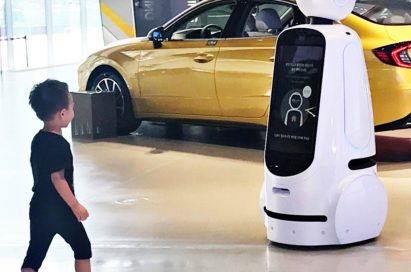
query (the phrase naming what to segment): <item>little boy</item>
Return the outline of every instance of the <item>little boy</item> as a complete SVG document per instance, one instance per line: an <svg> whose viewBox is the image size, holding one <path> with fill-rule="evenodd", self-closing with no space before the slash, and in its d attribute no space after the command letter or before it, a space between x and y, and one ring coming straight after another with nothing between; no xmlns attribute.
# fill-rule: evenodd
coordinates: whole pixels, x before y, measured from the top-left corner
<svg viewBox="0 0 411 272"><path fill-rule="evenodd" d="M90 259L92 255L90 242L81 221L86 220L89 215L87 210L75 199L73 181L73 159L69 143L62 137L62 128L67 127L74 117L73 99L68 90L68 84L58 81L49 79L34 86L30 93L29 103L35 112L38 118L44 122L44 127L34 137L32 141L30 162L32 169L34 184L32 189L34 193L30 203L30 241L26 256L23 263L21 271L26 272L38 271L45 257L54 236L58 234L69 244L74 252L76 272L91 272Z"/></svg>

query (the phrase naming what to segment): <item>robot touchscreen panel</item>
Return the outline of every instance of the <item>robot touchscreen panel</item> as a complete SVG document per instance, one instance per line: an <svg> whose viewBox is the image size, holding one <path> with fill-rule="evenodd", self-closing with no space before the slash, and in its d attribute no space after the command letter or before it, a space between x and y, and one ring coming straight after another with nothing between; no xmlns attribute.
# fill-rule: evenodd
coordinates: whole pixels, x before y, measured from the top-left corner
<svg viewBox="0 0 411 272"><path fill-rule="evenodd" d="M306 169L312 162L314 154L318 116L320 103L320 96L324 57L325 43L321 43L323 37L318 38L312 33L307 31L302 34L297 34L293 37L283 37L278 40L272 93L266 151L266 161L271 163L277 173L281 175L295 174ZM286 169L282 169L282 160Z"/></svg>

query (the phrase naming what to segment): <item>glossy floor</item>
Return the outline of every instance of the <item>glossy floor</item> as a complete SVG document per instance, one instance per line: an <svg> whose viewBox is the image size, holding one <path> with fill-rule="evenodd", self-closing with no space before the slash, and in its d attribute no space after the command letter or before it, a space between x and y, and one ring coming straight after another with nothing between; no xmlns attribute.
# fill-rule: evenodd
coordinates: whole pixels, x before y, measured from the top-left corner
<svg viewBox="0 0 411 272"><path fill-rule="evenodd" d="M263 158L264 132L251 130L183 125L181 130L155 123L143 123L142 127L133 135L97 141L73 141L68 130L64 133L71 143L75 159L75 180L77 196L92 214L85 224L92 242L94 256L92 260L94 271L102 272L155 271L301 271L408 271L411 265L411 163L384 163L378 165L378 174L387 189L389 200L388 218L381 236L376 240L352 247L311 249L286 248L268 244L258 208L258 196L263 177ZM18 271L24 256L29 236L28 205L31 195L32 178L29 162L29 150L32 137L42 127L27 103L28 94L32 85L49 77L67 81L73 91L76 87L76 65L71 65L45 70L35 70L27 72L11 72L3 74L0 92L0 271ZM41 270L45 272L74 271L72 252L60 237L56 237ZM411 136L410 129L395 133L406 137Z"/></svg>

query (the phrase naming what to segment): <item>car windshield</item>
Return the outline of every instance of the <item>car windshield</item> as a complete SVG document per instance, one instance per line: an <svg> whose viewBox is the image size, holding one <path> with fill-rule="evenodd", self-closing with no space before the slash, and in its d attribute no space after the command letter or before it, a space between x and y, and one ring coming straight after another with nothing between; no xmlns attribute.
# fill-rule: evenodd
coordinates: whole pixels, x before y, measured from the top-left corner
<svg viewBox="0 0 411 272"><path fill-rule="evenodd" d="M385 25L411 25L411 0L357 0L353 12L358 15L374 22Z"/></svg>

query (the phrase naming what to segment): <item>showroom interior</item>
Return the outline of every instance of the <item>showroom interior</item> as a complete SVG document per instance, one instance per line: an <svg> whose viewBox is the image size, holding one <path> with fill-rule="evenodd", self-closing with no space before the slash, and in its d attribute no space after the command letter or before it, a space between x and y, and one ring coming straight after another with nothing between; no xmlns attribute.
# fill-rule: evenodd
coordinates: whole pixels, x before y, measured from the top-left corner
<svg viewBox="0 0 411 272"><path fill-rule="evenodd" d="M349 245L305 246L286 245L269 241L260 206L260 191L264 180L266 128L227 122L182 120L158 118L147 115L136 130L107 137L77 135L71 125L63 130L63 135L70 144L74 159L74 178L77 198L89 211L90 217L83 222L91 242L93 253L91 261L92 271L107 272L150 271L399 271L408 271L411 264L411 217L410 213L411 179L411 125L376 132L377 155L376 160L377 175L387 192L388 206L386 221L381 233L377 238ZM43 126L28 103L29 93L34 85L49 78L67 82L70 92L86 91L79 88L79 67L93 53L130 38L144 37L154 28L162 25L185 10L204 2L196 0L0 0L0 180L2 184L0 194L0 271L19 271L30 239L29 204L32 195L33 178L30 163L30 148L33 137ZM56 235L40 271L74 271L72 250L61 237ZM80 109L76 118L84 117L86 113ZM104 108L99 108L96 114L104 114Z"/></svg>

